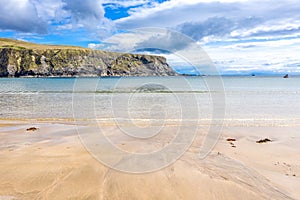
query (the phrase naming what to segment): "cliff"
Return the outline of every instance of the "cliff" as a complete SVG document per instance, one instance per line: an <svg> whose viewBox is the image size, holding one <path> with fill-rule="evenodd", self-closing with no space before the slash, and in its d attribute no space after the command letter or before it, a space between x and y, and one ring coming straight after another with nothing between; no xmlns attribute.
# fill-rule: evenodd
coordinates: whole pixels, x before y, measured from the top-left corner
<svg viewBox="0 0 300 200"><path fill-rule="evenodd" d="M78 47L70 46L41 45L14 40L0 38L0 77L40 76L38 77L57 76L62 76L66 77L71 76L171 76L176 75L175 71L168 65L165 58L160 56L123 53L109 52Z"/></svg>

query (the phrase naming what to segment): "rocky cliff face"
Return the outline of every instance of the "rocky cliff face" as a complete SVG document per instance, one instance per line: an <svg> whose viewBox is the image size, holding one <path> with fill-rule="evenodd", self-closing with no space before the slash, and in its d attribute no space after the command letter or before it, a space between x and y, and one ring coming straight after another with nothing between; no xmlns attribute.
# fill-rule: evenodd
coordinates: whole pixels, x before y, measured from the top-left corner
<svg viewBox="0 0 300 200"><path fill-rule="evenodd" d="M172 76L177 74L173 70L167 63L165 57L147 55L115 53L81 48L67 47L61 48L57 47L47 48L28 48L20 46L4 46L0 47L0 77L41 76L39 77L56 76Z"/></svg>

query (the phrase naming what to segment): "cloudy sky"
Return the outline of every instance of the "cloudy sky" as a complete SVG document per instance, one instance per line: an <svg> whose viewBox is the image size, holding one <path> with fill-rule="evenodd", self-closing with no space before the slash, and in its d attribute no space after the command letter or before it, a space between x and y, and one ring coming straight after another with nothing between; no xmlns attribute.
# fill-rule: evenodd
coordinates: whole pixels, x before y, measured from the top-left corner
<svg viewBox="0 0 300 200"><path fill-rule="evenodd" d="M181 52L189 52L191 42L195 45L201 46L222 74L249 74L253 73L300 74L300 0L174 0L165 1L161 0L68 0L0 0L0 37L6 37L33 42L49 44L64 44L118 51L128 51L128 45L153 53L165 55L172 66L179 70L189 70L188 66L172 53ZM136 32L136 30L151 27L151 34Z"/></svg>

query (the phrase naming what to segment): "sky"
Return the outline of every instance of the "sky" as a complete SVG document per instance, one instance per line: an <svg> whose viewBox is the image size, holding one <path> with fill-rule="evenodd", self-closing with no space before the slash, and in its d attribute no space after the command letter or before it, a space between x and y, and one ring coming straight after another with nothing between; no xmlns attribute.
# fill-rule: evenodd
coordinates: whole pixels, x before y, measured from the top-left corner
<svg viewBox="0 0 300 200"><path fill-rule="evenodd" d="M85 0L0 0L0 37L10 38L44 44L56 44L73 45L113 51L127 51L138 50L143 53L158 54L166 57L170 65L180 72L194 73L190 58L205 57L213 63L220 74L300 74L300 0L181 0ZM187 52L194 55L189 58ZM191 50L197 46L198 50ZM199 50L200 46L203 51Z"/></svg>

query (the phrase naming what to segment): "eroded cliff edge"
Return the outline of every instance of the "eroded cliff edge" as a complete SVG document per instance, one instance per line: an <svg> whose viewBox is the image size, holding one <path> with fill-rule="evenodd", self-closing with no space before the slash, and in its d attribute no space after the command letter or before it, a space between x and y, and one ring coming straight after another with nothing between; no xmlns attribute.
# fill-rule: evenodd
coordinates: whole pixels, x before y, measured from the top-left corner
<svg viewBox="0 0 300 200"><path fill-rule="evenodd" d="M3 39L0 38L0 77L9 77L32 76L42 77L55 76L71 77L74 76L173 76L178 74L168 65L164 57L158 56L134 54L109 52L70 46L62 46L40 45L15 40Z"/></svg>

